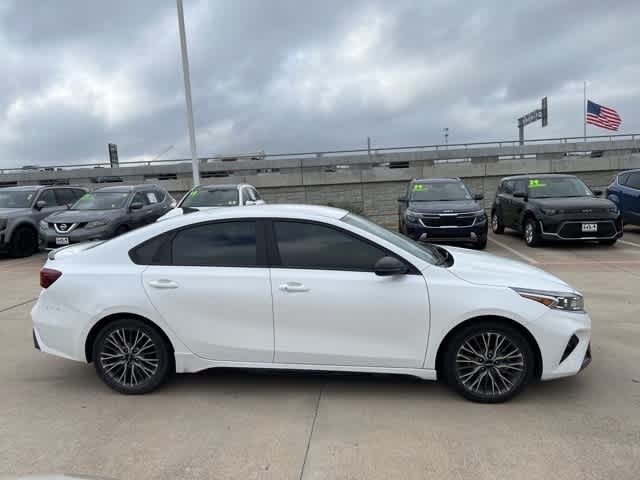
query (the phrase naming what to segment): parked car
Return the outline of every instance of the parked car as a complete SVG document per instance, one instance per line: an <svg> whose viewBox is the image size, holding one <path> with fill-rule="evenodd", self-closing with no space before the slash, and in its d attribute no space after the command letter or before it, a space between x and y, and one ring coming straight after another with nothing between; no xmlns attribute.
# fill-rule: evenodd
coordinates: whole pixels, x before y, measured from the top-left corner
<svg viewBox="0 0 640 480"><path fill-rule="evenodd" d="M265 204L256 188L248 184L229 184L227 185L202 185L194 187L183 196L176 207L160 218L159 220L163 220L189 212L224 207L241 207Z"/></svg>
<svg viewBox="0 0 640 480"><path fill-rule="evenodd" d="M600 197L602 191L593 191L580 179L572 175L548 174L546 175L524 175L503 178L498 187L492 209L492 229L495 234L502 234L507 227L523 233L526 244L532 247L539 245L543 240L595 241L612 246L623 233L620 213L614 202Z"/></svg>
<svg viewBox="0 0 640 480"><path fill-rule="evenodd" d="M426 379L442 378L465 397L480 402L504 402L518 393L534 378L550 379L577 374L590 361L590 322L581 294L559 278L526 264L467 249L420 244L345 210L315 206L268 205L248 208L223 208L185 215L154 224L109 241L72 246L51 252L39 278L43 289L32 311L34 346L47 353L95 365L97 373L108 386L124 394L139 394L153 391L173 372L191 372L217 367L373 372L411 375Z"/></svg>
<svg viewBox="0 0 640 480"><path fill-rule="evenodd" d="M40 222L39 226L41 243L46 248L54 248L84 241L112 238L133 229L153 222L170 210L173 199L163 188L153 185L140 185L138 186L123 186L105 187L83 195L69 210L52 214Z"/></svg>
<svg viewBox="0 0 640 480"><path fill-rule="evenodd" d="M6 252L15 257L23 257L31 255L38 250L38 226L40 221L54 212L67 209L81 197L87 190L81 187L66 186L62 187L28 186L0 188L0 250Z"/></svg>
<svg viewBox="0 0 640 480"><path fill-rule="evenodd" d="M472 195L462 180L458 178L417 179L409 182L406 194L399 198L399 230L406 235L416 240L425 240L431 242L458 242L471 243L475 248L484 249L487 243L488 221L484 209L476 202L483 199L482 195Z"/></svg>
<svg viewBox="0 0 640 480"><path fill-rule="evenodd" d="M640 226L640 169L621 172L614 180L607 190L607 198L616 204L622 215L623 224L624 223Z"/></svg>

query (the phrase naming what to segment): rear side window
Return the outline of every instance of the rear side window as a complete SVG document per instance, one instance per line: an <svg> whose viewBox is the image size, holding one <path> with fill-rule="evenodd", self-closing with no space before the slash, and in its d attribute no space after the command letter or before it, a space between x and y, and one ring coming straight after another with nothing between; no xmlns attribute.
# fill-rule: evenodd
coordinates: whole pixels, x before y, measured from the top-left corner
<svg viewBox="0 0 640 480"><path fill-rule="evenodd" d="M256 223L252 221L242 221L240 222L227 222L204 224L194 226L178 231L173 240L171 250L173 265L187 266L248 267L257 267L257 246Z"/></svg>
<svg viewBox="0 0 640 480"><path fill-rule="evenodd" d="M629 171L628 173L624 173L619 175L618 178L618 183L621 185L626 185L627 180L631 173Z"/></svg>
<svg viewBox="0 0 640 480"><path fill-rule="evenodd" d="M80 199L86 192L86 191L79 189L73 189L71 190L76 200Z"/></svg>
<svg viewBox="0 0 640 480"><path fill-rule="evenodd" d="M47 190L43 192L42 192L40 196L38 197L38 201L42 201L46 202L46 206L50 206L48 207L59 205L56 198L55 194L53 190Z"/></svg>
<svg viewBox="0 0 640 480"><path fill-rule="evenodd" d="M632 172L627 179L625 186L635 189L639 189L640 191L640 172Z"/></svg>
<svg viewBox="0 0 640 480"><path fill-rule="evenodd" d="M372 271L377 261L387 255L384 250L352 235L337 229L312 223L308 223L288 221L274 221L275 236L282 266L286 268L294 268L334 270Z"/></svg>
<svg viewBox="0 0 640 480"><path fill-rule="evenodd" d="M147 241L131 250L130 257L133 262L139 265L171 265L171 250L170 234L162 234Z"/></svg>
<svg viewBox="0 0 640 480"><path fill-rule="evenodd" d="M513 194L514 190L514 181L504 181L502 185L502 189L503 193L508 194Z"/></svg>
<svg viewBox="0 0 640 480"><path fill-rule="evenodd" d="M132 203L141 203L145 206L148 206L150 203L149 199L147 196L147 192L137 192L133 198Z"/></svg>

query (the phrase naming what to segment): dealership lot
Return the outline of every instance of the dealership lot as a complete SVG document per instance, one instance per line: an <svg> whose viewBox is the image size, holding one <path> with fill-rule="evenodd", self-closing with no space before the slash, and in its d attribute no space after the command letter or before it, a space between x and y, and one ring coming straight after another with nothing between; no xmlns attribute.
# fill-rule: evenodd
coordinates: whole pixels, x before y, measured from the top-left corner
<svg viewBox="0 0 640 480"><path fill-rule="evenodd" d="M44 260L43 254L27 259L0 259L0 356L0 474L71 472L123 479L226 478L322 479L327 478L472 478L637 479L640 462L640 227L631 227L614 247L574 244L528 248L515 233L489 237L488 252L536 265L559 276L583 291L593 322L593 364L577 377L533 385L511 403L500 405L480 405L467 402L436 383L396 377L357 375L283 374L218 371L179 376L154 395L126 398L111 391L96 378L92 367L47 356L32 349L29 311L39 291L37 273Z"/></svg>

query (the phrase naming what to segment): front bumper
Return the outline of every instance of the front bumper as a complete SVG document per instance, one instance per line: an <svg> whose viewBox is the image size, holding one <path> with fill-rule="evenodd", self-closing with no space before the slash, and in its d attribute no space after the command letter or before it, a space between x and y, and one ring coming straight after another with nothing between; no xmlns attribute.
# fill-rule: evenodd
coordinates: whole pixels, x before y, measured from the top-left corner
<svg viewBox="0 0 640 480"><path fill-rule="evenodd" d="M541 237L546 240L561 241L580 241L603 240L611 240L623 237L623 227L621 217L615 218L598 218L592 219L588 218L584 219L578 218L560 218L555 219L545 218L539 222ZM593 224L597 225L597 231L593 232L582 232L582 224Z"/></svg>
<svg viewBox="0 0 640 480"><path fill-rule="evenodd" d="M472 225L468 226L438 226L440 227L427 226L419 221L415 222L411 222L405 218L406 232L412 238L424 241L439 241L473 243L478 243L482 241L486 238L488 230L488 223L486 218L480 220L476 219Z"/></svg>
<svg viewBox="0 0 640 480"><path fill-rule="evenodd" d="M93 229L78 228L68 233L57 233L52 227L45 230L41 228L39 232L40 242L42 248L59 248L66 245L57 243L57 238L68 238L68 244L72 244L95 240L104 240L110 238L114 235L114 229L108 225L106 226Z"/></svg>

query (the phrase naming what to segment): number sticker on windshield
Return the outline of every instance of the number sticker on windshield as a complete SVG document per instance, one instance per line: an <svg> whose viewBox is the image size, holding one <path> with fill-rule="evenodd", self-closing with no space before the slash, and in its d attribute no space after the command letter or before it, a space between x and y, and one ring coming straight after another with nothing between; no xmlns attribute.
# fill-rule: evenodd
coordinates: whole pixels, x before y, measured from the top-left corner
<svg viewBox="0 0 640 480"><path fill-rule="evenodd" d="M546 187L546 184L542 182L538 179L530 179L528 184L529 188L539 188Z"/></svg>
<svg viewBox="0 0 640 480"><path fill-rule="evenodd" d="M89 193L84 194L81 198L83 200L89 200L93 198L93 196Z"/></svg>
<svg viewBox="0 0 640 480"><path fill-rule="evenodd" d="M413 191L427 191L428 189L429 188L425 185L421 184L414 184L413 187Z"/></svg>
<svg viewBox="0 0 640 480"><path fill-rule="evenodd" d="M198 195L198 191L197 190L193 190L195 191L190 192L189 196L192 197L194 197Z"/></svg>

